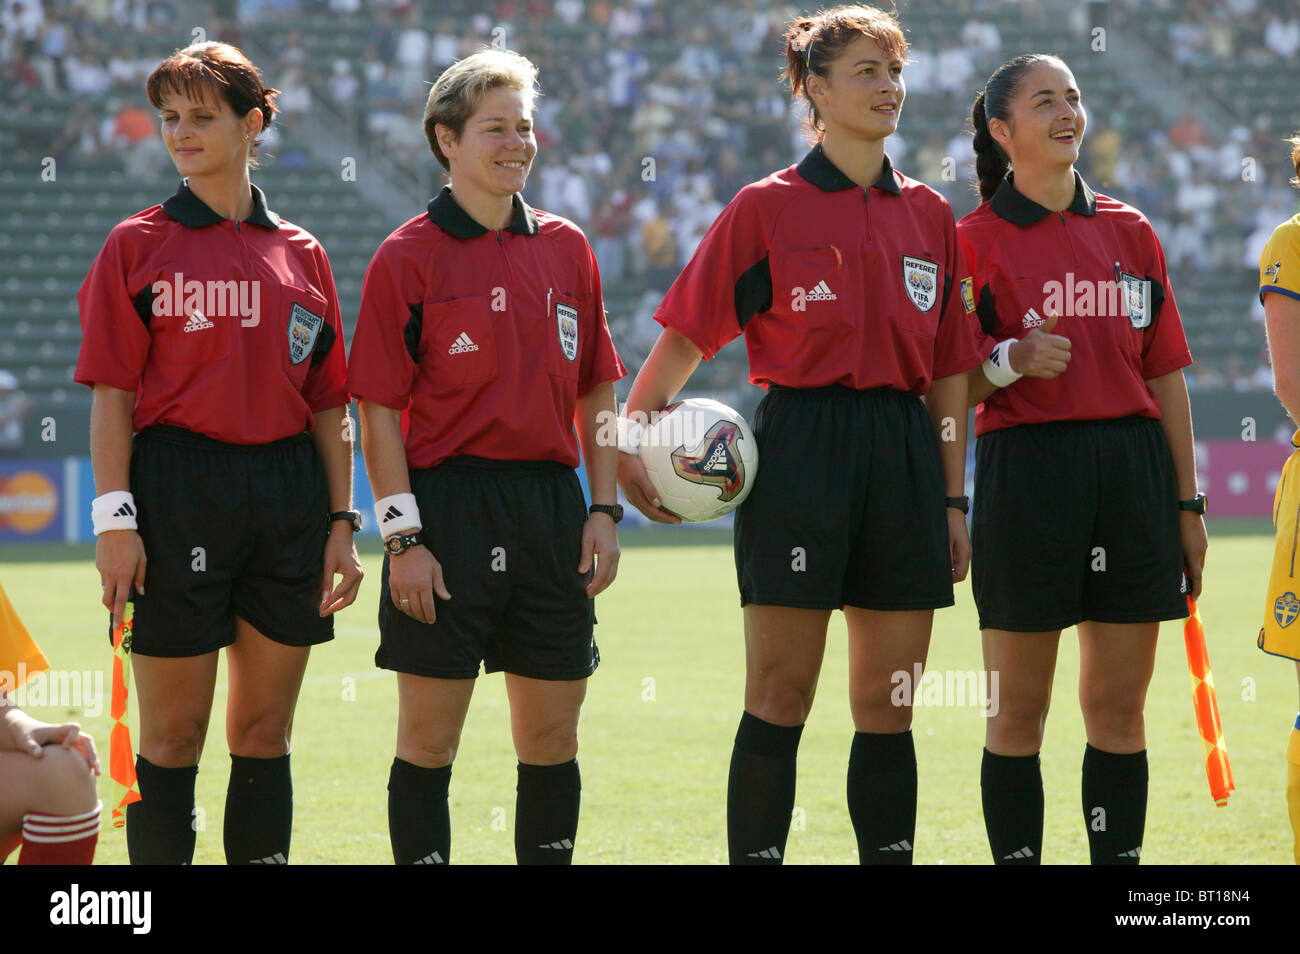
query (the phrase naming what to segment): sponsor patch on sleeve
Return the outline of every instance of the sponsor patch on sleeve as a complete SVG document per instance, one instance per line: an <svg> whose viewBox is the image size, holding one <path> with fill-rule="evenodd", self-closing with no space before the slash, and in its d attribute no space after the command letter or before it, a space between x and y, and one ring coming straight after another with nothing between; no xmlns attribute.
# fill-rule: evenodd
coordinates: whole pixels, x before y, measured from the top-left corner
<svg viewBox="0 0 1300 954"><path fill-rule="evenodd" d="M960 286L962 299L965 310L968 314L974 312L976 307L973 291L973 278L967 277L962 280Z"/></svg>

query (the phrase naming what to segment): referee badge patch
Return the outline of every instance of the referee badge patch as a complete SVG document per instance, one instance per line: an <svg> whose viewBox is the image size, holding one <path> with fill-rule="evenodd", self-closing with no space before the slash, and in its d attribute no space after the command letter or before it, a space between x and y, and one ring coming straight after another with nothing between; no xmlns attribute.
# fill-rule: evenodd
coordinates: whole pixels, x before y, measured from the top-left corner
<svg viewBox="0 0 1300 954"><path fill-rule="evenodd" d="M1151 322L1150 293L1150 284L1147 280L1119 271L1121 289L1128 318L1133 327L1139 330L1147 328Z"/></svg>
<svg viewBox="0 0 1300 954"><path fill-rule="evenodd" d="M303 362L311 354L319 332L323 324L323 317L314 314L299 304L294 303L288 326L288 339L291 364L297 365Z"/></svg>
<svg viewBox="0 0 1300 954"><path fill-rule="evenodd" d="M577 308L572 305L557 301L555 305L555 311L559 341L565 358L571 362L575 361L578 353L578 337L579 329Z"/></svg>
<svg viewBox="0 0 1300 954"><path fill-rule="evenodd" d="M937 263L906 255L902 259L902 269L905 288L911 300L918 310L924 313L929 311L938 299L939 269Z"/></svg>

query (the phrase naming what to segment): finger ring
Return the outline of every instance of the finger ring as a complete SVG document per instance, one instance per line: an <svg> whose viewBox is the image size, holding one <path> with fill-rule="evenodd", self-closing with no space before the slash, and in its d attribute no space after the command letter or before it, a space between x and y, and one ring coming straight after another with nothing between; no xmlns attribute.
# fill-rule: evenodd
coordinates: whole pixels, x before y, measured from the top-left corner
<svg viewBox="0 0 1300 954"><path fill-rule="evenodd" d="M410 603L408 599L402 599L401 602L402 605L406 605Z"/></svg>

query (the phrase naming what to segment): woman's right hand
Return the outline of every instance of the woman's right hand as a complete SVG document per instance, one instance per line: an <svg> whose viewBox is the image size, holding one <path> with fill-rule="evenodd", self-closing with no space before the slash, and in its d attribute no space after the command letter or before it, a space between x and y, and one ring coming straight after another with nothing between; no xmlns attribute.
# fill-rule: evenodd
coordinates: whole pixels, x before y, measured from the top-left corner
<svg viewBox="0 0 1300 954"><path fill-rule="evenodd" d="M1009 358L1013 370L1026 376L1043 379L1052 379L1064 372L1071 358L1071 341L1066 337L1052 333L1060 317L1054 312L1049 312L1043 325L1032 329L1021 339L1011 346Z"/></svg>
<svg viewBox="0 0 1300 954"><path fill-rule="evenodd" d="M147 559L141 537L136 530L125 529L105 531L97 536L95 566L101 575L102 604L112 612L112 624L115 628L123 621L127 602L133 585L138 593L143 594Z"/></svg>
<svg viewBox="0 0 1300 954"><path fill-rule="evenodd" d="M389 556L390 596L396 608L420 622L431 624L436 620L434 593L444 601L452 598L446 588L441 565L425 545L416 545L399 554Z"/></svg>
<svg viewBox="0 0 1300 954"><path fill-rule="evenodd" d="M669 524L679 524L682 520L677 516L660 508L657 493L647 474L643 463L638 455L622 452L618 453L618 482L628 500L643 514L652 521Z"/></svg>

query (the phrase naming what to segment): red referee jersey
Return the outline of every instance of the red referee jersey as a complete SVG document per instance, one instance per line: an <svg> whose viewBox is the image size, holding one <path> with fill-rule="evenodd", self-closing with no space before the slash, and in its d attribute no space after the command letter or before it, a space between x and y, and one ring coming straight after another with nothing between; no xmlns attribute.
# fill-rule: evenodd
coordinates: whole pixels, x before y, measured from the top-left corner
<svg viewBox="0 0 1300 954"><path fill-rule="evenodd" d="M1061 316L1053 332L1071 340L1071 357L1066 371L1051 381L1025 377L991 395L976 411L976 434L1024 423L1081 419L1108 419L1137 414L1158 419L1161 411L1146 382L1189 365L1192 361L1169 280L1163 251L1146 217L1138 210L1106 196L1094 194L1076 172L1076 195L1069 209L1055 214L1017 192L1009 176L990 200L962 219L957 231L977 289L977 311L984 330L997 339L1018 338L1044 322L1050 310Z"/></svg>
<svg viewBox="0 0 1300 954"><path fill-rule="evenodd" d="M77 295L84 334L74 379L89 386L100 383L135 393L133 431L155 424L175 425L232 444L262 444L312 429L314 413L347 404L345 350L335 287L326 253L312 235L268 210L263 192L253 185L254 211L244 223L224 219L197 198L184 181L175 195L113 228Z"/></svg>
<svg viewBox="0 0 1300 954"><path fill-rule="evenodd" d="M881 176L870 188L860 188L828 160L819 144L798 164L743 188L716 220L655 314L656 320L688 337L708 360L739 334L745 333L752 383L804 388L838 385L859 389L882 387L925 394L933 380L964 371L980 363L993 346L982 338L973 316L974 302L958 248L952 212L945 199L931 189L894 171L886 155Z"/></svg>
<svg viewBox="0 0 1300 954"><path fill-rule="evenodd" d="M424 213L403 224L382 243L368 267L349 362L348 388L354 396L410 412L405 447L409 468L428 468L456 454L506 460L554 460L577 467L580 452L572 424L577 401L599 384L624 375L606 323L597 263L582 232L566 219L532 209L516 194L511 224L501 232L485 229L458 205L446 187Z"/></svg>

